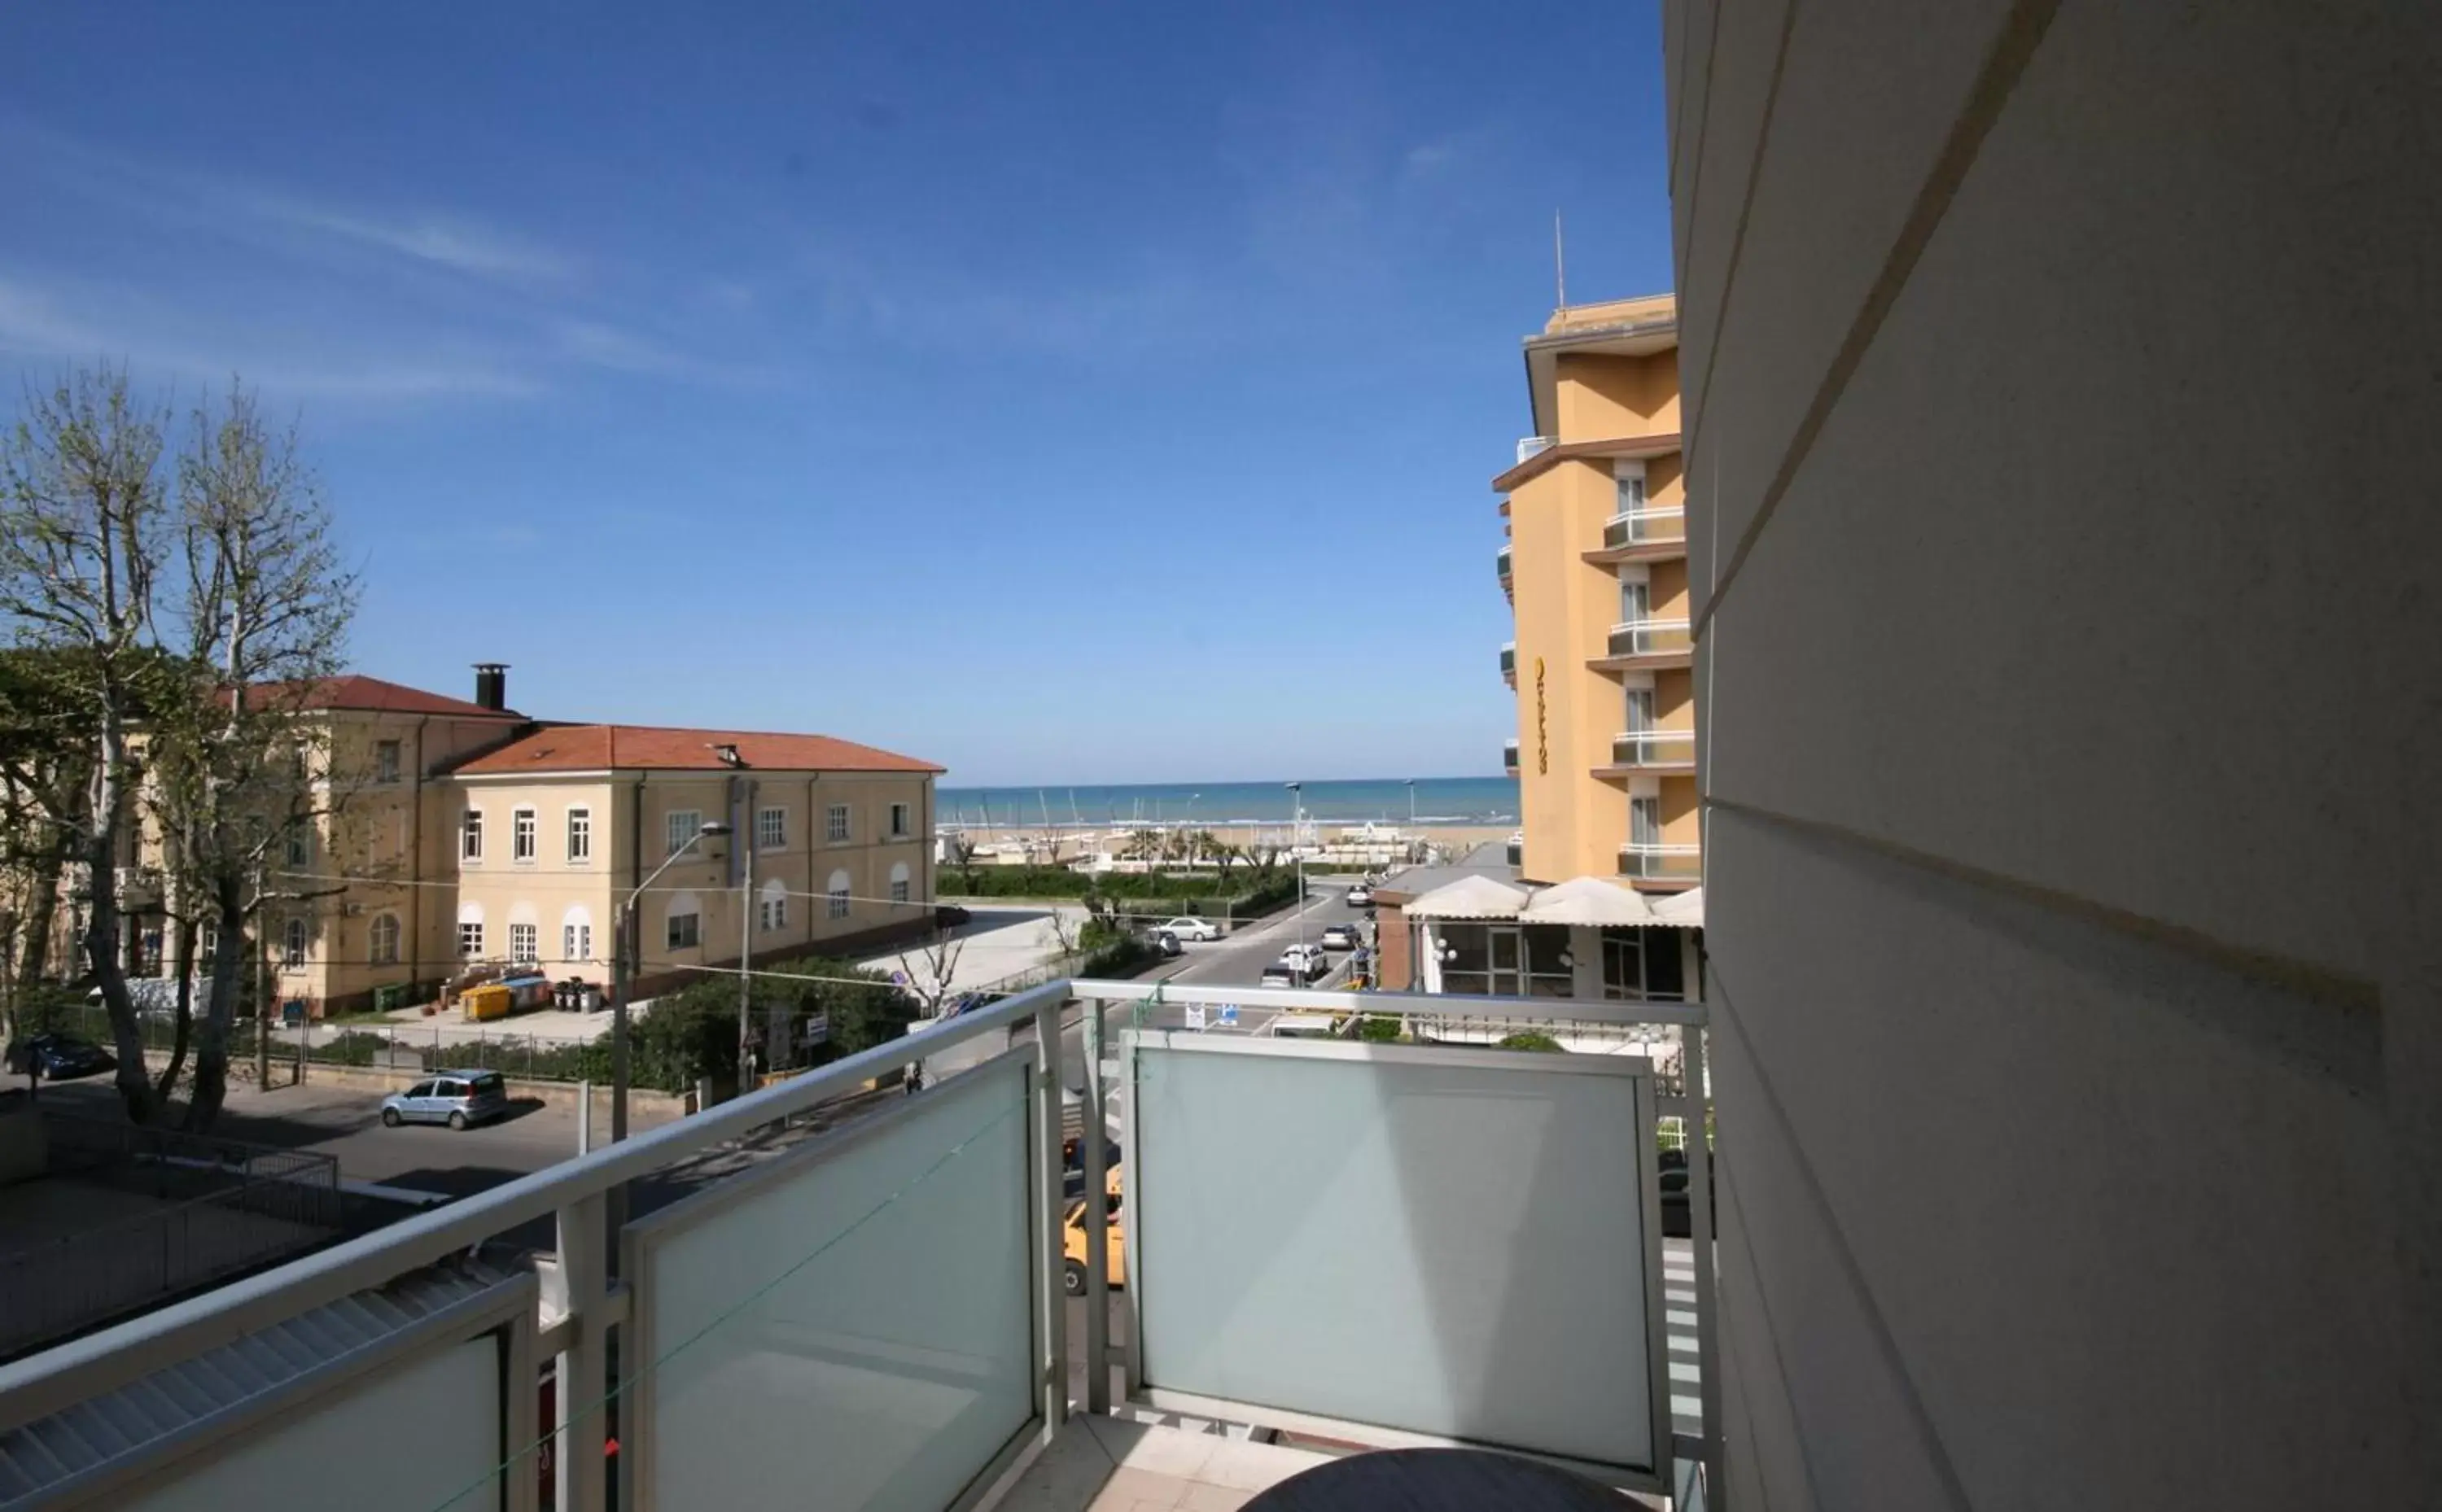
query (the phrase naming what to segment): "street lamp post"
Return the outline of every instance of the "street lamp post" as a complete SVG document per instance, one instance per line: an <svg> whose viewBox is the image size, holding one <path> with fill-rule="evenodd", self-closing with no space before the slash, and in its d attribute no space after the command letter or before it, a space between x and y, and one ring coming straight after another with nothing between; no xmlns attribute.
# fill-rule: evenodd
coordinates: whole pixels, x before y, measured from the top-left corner
<svg viewBox="0 0 2442 1512"><path fill-rule="evenodd" d="M1303 882L1303 858L1302 850L1303 811L1302 807L1302 782L1292 781L1284 785L1293 793L1293 811L1291 838L1293 857L1297 879L1296 914L1298 924L1298 942L1302 950L1305 942L1305 893Z"/></svg>
<svg viewBox="0 0 2442 1512"><path fill-rule="evenodd" d="M1410 827L1412 831L1416 822L1415 778L1406 779Z"/></svg>
<svg viewBox="0 0 2442 1512"><path fill-rule="evenodd" d="M629 1076L629 996L631 959L641 955L636 923L636 905L640 898L670 866L696 849L703 839L727 834L731 826L715 820L702 824L698 832L672 852L625 899L614 918L614 952L612 995L612 1040L611 1062L612 1091L610 1140L617 1143L627 1138Z"/></svg>

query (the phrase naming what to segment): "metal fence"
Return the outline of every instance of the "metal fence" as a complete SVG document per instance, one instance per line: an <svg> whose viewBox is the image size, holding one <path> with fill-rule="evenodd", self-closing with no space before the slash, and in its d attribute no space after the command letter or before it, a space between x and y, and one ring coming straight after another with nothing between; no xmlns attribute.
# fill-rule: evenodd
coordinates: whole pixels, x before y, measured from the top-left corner
<svg viewBox="0 0 2442 1512"><path fill-rule="evenodd" d="M118 1207L105 1193L144 1200L150 1207L0 1257L0 1357L199 1288L230 1275L305 1249L337 1235L344 1223L337 1160L332 1157L45 1111L42 1115L48 1150L46 1178L92 1189L85 1200Z"/></svg>
<svg viewBox="0 0 2442 1512"><path fill-rule="evenodd" d="M571 1040L501 1031L487 1025L465 1025L453 1014L446 1026L440 1021L401 1024L310 1024L276 1033L272 1057L295 1061L301 1044L307 1065L336 1066L424 1074L462 1068L489 1069L518 1079L572 1083L607 1077L607 1042Z"/></svg>

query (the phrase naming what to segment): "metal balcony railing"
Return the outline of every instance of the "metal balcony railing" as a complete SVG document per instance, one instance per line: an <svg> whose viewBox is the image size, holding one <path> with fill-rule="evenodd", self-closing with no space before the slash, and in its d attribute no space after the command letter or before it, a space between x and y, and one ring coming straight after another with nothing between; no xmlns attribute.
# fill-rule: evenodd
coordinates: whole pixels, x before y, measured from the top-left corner
<svg viewBox="0 0 2442 1512"><path fill-rule="evenodd" d="M1670 540L1681 541L1685 539L1684 509L1678 506L1639 509L1614 515L1605 524L1603 541L1604 549L1618 549L1649 541Z"/></svg>
<svg viewBox="0 0 2442 1512"><path fill-rule="evenodd" d="M1615 657L1664 654L1689 650L1692 647L1687 619L1672 618L1625 622L1613 625L1608 639L1609 655Z"/></svg>
<svg viewBox="0 0 2442 1512"><path fill-rule="evenodd" d="M1649 729L1615 735L1612 743L1612 761L1614 766L1628 767L1682 764L1693 760L1695 737L1693 730Z"/></svg>
<svg viewBox="0 0 2442 1512"><path fill-rule="evenodd" d="M1506 773L1514 775L1518 772L1520 745L1516 739L1505 740L1503 746L1503 768Z"/></svg>
<svg viewBox="0 0 2442 1512"><path fill-rule="evenodd" d="M1503 546L1496 553L1496 571L1498 579L1505 589L1512 581L1512 555L1510 546Z"/></svg>
<svg viewBox="0 0 2442 1512"><path fill-rule="evenodd" d="M1618 852L1619 875L1626 877L1649 880L1695 879L1701 877L1701 847L1693 845L1648 844L1630 843L1620 846Z"/></svg>
<svg viewBox="0 0 2442 1512"><path fill-rule="evenodd" d="M1556 445L1555 438L1538 435L1519 439L1516 446L1516 461L1522 464Z"/></svg>
<svg viewBox="0 0 2442 1512"><path fill-rule="evenodd" d="M1455 1439L1561 1459L1628 1490L1679 1492L1699 1463L1717 1485L1720 1384L1709 1264L1665 1283L1672 1193L1697 1254L1713 1242L1708 1148L1678 1131L1707 1128L1702 1005L1060 980L0 1369L0 1486L37 1503L107 1486L112 1505L206 1466L216 1504L292 1506L364 1469L350 1424L413 1423L413 1451L381 1459L382 1506L533 1508L539 1471L564 1512L608 1512L607 1444L616 1439L620 1502L651 1512L803 1504L813 1466L824 1504L964 1508L1008 1489L1075 1410L1110 1412L1115 1369L1133 1406L1371 1443ZM790 1144L745 1140L913 1065L933 1071L919 1094L866 1105L847 1125ZM1520 1022L1595 1050L1570 1056L1489 1047L1469 1028ZM506 1264L496 1238L556 1215L557 1249L537 1275ZM629 1220L629 1184L688 1160L684 1195ZM1080 1171L1064 1160L1065 1086L1081 1084ZM538 1365L553 1356L555 1425L538 1423ZM1111 1342L1113 1303L1129 1310L1131 1349ZM1070 1348L1071 1297L1082 1300L1083 1348ZM1661 1145L1686 1149L1675 1190ZM727 1169L711 1176L691 1162L719 1152Z"/></svg>
<svg viewBox="0 0 2442 1512"><path fill-rule="evenodd" d="M1516 650L1514 641L1503 645L1499 652L1500 669L1503 677L1514 683L1516 669Z"/></svg>

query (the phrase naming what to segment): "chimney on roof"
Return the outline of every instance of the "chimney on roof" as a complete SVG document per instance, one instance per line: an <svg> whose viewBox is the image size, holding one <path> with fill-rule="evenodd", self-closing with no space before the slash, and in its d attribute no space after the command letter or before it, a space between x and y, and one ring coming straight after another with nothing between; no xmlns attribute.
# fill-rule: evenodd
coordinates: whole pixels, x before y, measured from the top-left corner
<svg viewBox="0 0 2442 1512"><path fill-rule="evenodd" d="M473 665L476 674L474 701L484 709L495 712L505 712L505 677L507 664L484 663Z"/></svg>

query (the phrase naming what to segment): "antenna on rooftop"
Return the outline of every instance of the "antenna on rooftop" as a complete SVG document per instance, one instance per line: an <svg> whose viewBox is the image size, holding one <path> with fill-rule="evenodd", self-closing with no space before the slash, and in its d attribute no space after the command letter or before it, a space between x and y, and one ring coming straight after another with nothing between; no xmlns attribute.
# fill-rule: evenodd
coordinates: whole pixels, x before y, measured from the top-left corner
<svg viewBox="0 0 2442 1512"><path fill-rule="evenodd" d="M1561 213L1556 209L1554 219L1554 233L1557 307L1566 309L1564 248Z"/></svg>

